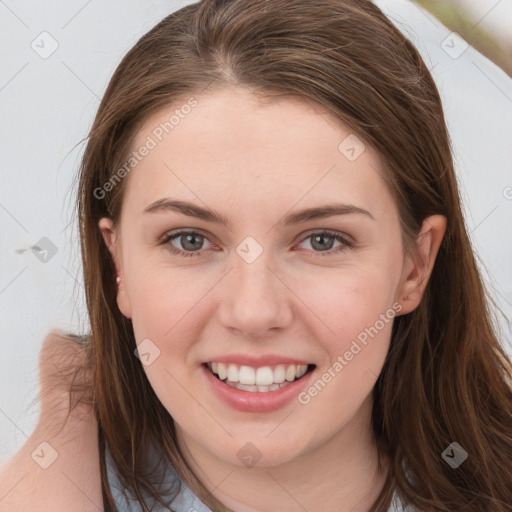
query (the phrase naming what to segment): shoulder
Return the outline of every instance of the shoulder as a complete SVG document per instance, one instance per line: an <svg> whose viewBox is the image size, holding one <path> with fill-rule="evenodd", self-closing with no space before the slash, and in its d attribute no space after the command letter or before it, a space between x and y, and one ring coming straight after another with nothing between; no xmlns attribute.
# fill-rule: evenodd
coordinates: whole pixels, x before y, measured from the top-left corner
<svg viewBox="0 0 512 512"><path fill-rule="evenodd" d="M36 428L22 447L7 464L0 469L0 512L34 511L75 512L103 510L100 475L97 424L89 393L90 383L86 367L87 354L74 338L57 331L53 331L44 338L39 358L41 414ZM76 393L68 393L72 383Z"/></svg>

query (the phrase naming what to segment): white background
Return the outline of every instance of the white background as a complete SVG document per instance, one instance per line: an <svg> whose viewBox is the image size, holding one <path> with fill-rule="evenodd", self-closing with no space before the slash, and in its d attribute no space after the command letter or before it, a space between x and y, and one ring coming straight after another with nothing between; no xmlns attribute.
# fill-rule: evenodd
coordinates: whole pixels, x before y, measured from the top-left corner
<svg viewBox="0 0 512 512"><path fill-rule="evenodd" d="M88 328L81 279L76 222L74 218L74 180L83 146L79 142L87 135L100 99L113 72L122 57L138 38L169 13L191 2L134 0L111 1L83 0L48 1L0 0L0 336L0 464L6 461L23 443L34 428L39 412L36 400L38 391L38 353L45 335L56 327L83 334ZM437 21L406 0L385 0L378 3L420 49L440 88L453 142L468 226L475 248L488 271L483 271L492 293L509 320L512 314L512 79L471 48L459 55L464 45ZM57 247L57 253L45 263L39 260L31 249L45 236ZM510 323L502 320L503 342L512 355ZM31 45L41 53L48 52L54 44L59 46L48 58L42 58Z"/></svg>

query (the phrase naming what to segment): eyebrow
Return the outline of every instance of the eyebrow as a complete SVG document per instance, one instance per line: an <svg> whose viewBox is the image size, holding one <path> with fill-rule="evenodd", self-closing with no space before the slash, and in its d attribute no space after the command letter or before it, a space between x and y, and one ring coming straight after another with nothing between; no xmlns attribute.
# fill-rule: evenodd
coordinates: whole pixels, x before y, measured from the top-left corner
<svg viewBox="0 0 512 512"><path fill-rule="evenodd" d="M154 202L146 207L143 213L151 213L174 212L210 222L220 224L229 227L233 226L229 219L214 210L204 208L186 201L173 200L168 198L163 198ZM285 226L302 223L309 221L340 215L357 214L367 216L373 220L375 220L370 212L362 208L353 205L337 203L314 207L305 209L285 215L278 223Z"/></svg>

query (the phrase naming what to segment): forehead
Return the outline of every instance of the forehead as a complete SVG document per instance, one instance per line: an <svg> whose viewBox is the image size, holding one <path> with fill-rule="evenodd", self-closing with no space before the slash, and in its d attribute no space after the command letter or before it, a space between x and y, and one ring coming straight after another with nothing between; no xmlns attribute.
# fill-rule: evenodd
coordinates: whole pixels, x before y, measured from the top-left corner
<svg viewBox="0 0 512 512"><path fill-rule="evenodd" d="M241 203L254 206L273 201L290 207L299 200L304 208L320 198L324 200L338 200L343 199L389 209L391 197L384 182L382 166L377 153L354 134L331 113L316 103L294 96L284 96L261 98L244 89L228 89L200 95L192 95L161 110L146 120L134 139L131 151L138 151L144 146L150 148L129 174L124 203L141 212L148 204L167 195L184 199L203 199L233 205Z"/></svg>

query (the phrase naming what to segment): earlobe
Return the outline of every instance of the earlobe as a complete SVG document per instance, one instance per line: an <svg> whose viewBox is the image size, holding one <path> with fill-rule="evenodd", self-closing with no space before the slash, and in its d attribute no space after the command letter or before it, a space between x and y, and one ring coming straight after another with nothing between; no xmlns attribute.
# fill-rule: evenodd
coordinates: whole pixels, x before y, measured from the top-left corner
<svg viewBox="0 0 512 512"><path fill-rule="evenodd" d="M441 215L435 215L427 218L423 221L422 228L416 240L415 254L408 256L404 265L404 273L402 279L398 301L403 307L401 314L409 313L418 307L432 272L437 255L446 230L447 219Z"/></svg>

